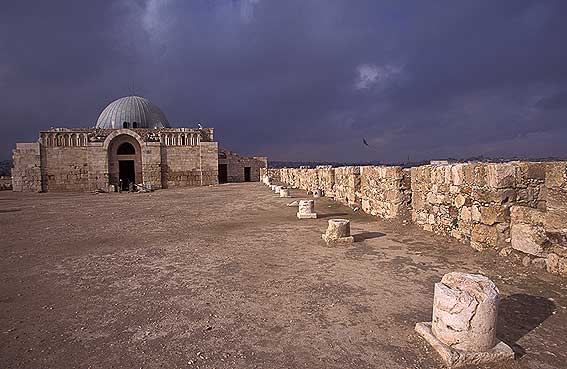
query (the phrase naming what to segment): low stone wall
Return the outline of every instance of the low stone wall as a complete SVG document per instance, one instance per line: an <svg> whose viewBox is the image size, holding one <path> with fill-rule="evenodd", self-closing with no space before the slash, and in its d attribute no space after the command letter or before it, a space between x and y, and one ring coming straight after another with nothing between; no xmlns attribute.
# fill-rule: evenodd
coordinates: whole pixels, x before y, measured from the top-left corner
<svg viewBox="0 0 567 369"><path fill-rule="evenodd" d="M361 206L360 191L361 180L360 177L360 166L346 166L344 167L339 167L335 168L335 182L333 192L334 199L345 204L355 206Z"/></svg>
<svg viewBox="0 0 567 369"><path fill-rule="evenodd" d="M507 246L510 236L510 207L514 205L523 205L535 208L545 208L544 190L545 170L541 163L529 163L511 162L509 163L466 163L434 166L430 165L412 168L411 173L412 203L412 220L426 230L455 238L470 245L477 250Z"/></svg>
<svg viewBox="0 0 567 369"><path fill-rule="evenodd" d="M411 216L411 178L409 170L405 170L398 166L389 167L381 166L364 166L360 168L360 178L361 182L359 194L361 201L362 210L367 213L386 219L398 218L401 219L409 219Z"/></svg>
<svg viewBox="0 0 567 369"><path fill-rule="evenodd" d="M324 195L351 206L359 206L367 213L386 219L410 219L424 229L442 235L454 238L478 250L497 249L501 255L515 254L526 265L531 264L542 267L555 274L567 275L567 187L567 162L509 162L505 163L469 163L429 165L405 169L400 167L364 166L331 167L270 169L265 172L271 179L285 183L291 187L307 190L318 188L323 189Z"/></svg>
<svg viewBox="0 0 567 369"><path fill-rule="evenodd" d="M545 171L545 188L541 189L545 192L545 207L513 206L511 210L511 248L521 256L523 264L544 267L551 273L563 275L567 275L567 162L542 163L542 167Z"/></svg>

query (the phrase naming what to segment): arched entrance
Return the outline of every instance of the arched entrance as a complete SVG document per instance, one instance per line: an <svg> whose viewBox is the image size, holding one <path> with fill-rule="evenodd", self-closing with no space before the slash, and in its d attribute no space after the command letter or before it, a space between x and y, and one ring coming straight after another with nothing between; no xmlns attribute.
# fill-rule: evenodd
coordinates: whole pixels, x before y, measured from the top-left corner
<svg viewBox="0 0 567 369"><path fill-rule="evenodd" d="M140 145L136 138L127 134L120 134L112 139L108 147L109 171L110 183L123 190L133 189L134 185L142 182L142 174L141 151Z"/></svg>

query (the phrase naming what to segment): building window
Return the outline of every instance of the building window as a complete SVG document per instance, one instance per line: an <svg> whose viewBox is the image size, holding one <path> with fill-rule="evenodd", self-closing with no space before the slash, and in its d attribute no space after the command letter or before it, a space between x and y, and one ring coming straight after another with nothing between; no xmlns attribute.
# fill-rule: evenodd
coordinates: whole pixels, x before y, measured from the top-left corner
<svg viewBox="0 0 567 369"><path fill-rule="evenodd" d="M129 123L127 122L123 122L123 128L129 128Z"/></svg>
<svg viewBox="0 0 567 369"><path fill-rule="evenodd" d="M137 126L137 122L133 122L132 124L132 128L139 128Z"/></svg>

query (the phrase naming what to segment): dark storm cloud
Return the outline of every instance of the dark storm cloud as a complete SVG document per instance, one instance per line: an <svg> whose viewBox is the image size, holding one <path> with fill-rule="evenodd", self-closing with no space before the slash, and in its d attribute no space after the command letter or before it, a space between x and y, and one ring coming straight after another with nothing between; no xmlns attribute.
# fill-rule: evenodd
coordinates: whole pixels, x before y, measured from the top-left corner
<svg viewBox="0 0 567 369"><path fill-rule="evenodd" d="M563 45L567 32L567 7L563 1L529 1L525 0L460 2L452 1L303 1L247 0L237 1L125 0L92 2L72 1L13 3L0 13L0 115L4 126L0 147L3 156L7 156L15 141L35 140L38 130L53 126L91 126L106 103L133 90L158 104L176 126L194 125L197 120L215 128L221 145L246 154L265 154L280 160L378 160L389 161L479 155L567 155L566 95L567 85L567 50ZM370 146L361 145L364 136Z"/></svg>

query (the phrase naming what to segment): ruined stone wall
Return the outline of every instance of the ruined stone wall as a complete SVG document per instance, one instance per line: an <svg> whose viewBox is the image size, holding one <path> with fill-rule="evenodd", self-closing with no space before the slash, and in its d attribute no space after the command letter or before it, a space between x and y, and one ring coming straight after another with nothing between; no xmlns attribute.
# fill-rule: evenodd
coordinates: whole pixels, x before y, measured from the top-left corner
<svg viewBox="0 0 567 369"><path fill-rule="evenodd" d="M373 215L386 219L391 219L395 218L404 219L409 219L411 216L411 183L410 172L398 166L389 167L385 166L364 166L360 168L360 182L361 182L359 194L361 201L362 210L367 213Z"/></svg>
<svg viewBox="0 0 567 369"><path fill-rule="evenodd" d="M361 181L360 176L360 167L356 166L347 166L343 167L338 167L334 169L335 178L335 182L333 190L333 195L336 201L349 205L361 205L360 197L359 197Z"/></svg>
<svg viewBox="0 0 567 369"><path fill-rule="evenodd" d="M255 182L260 181L261 169L267 168L267 157L247 157L241 156L226 149L220 148L219 151L219 164L227 164L227 182L245 182L245 168L249 166L251 175L251 181Z"/></svg>
<svg viewBox="0 0 567 369"><path fill-rule="evenodd" d="M567 248L567 162L555 162L551 163L547 163L546 168L545 191L546 189L546 206L547 214L545 220L545 230L552 243Z"/></svg>
<svg viewBox="0 0 567 369"><path fill-rule="evenodd" d="M283 174L283 169L278 169L263 167L265 168L260 168L260 176L263 177L268 176L269 180L272 182L282 182L281 177L282 172Z"/></svg>
<svg viewBox="0 0 567 369"><path fill-rule="evenodd" d="M330 166L318 166L316 169L318 188L322 189L325 196L330 197L334 196L333 190L335 183L335 170Z"/></svg>
<svg viewBox="0 0 567 369"><path fill-rule="evenodd" d="M543 186L545 174L541 163L529 163L511 162L509 163L464 163L460 164L416 167L411 169L412 207L412 220L425 229L440 234L453 237L470 245L477 250L497 247L505 247L510 237L510 206L521 205L537 208L545 207Z"/></svg>
<svg viewBox="0 0 567 369"><path fill-rule="evenodd" d="M514 251L519 253L524 265L534 265L546 268L549 272L567 276L567 162L554 162L550 163L542 163L538 171L545 170L545 187L540 190L545 193L545 206L541 207L541 201L536 208L531 204L520 206L513 206L511 210L511 246Z"/></svg>
<svg viewBox="0 0 567 369"><path fill-rule="evenodd" d="M40 143L18 143L13 151L12 186L13 191L22 192L38 192L42 191L41 161L40 148Z"/></svg>

